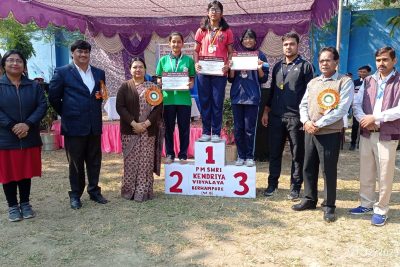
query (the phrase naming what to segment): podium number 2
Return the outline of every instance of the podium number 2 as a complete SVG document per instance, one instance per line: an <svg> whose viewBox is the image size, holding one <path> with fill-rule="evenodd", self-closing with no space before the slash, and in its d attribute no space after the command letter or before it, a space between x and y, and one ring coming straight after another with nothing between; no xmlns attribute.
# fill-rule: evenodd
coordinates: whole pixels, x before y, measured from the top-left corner
<svg viewBox="0 0 400 267"><path fill-rule="evenodd" d="M178 187L181 185L183 178L182 173L178 171L174 171L170 173L170 177L177 176L178 179L176 183L170 188L170 192L175 193L182 193L182 189Z"/></svg>
<svg viewBox="0 0 400 267"><path fill-rule="evenodd" d="M207 147L206 148L207 157L206 164L215 164L215 160L213 158L213 147L211 146L209 146Z"/></svg>
<svg viewBox="0 0 400 267"><path fill-rule="evenodd" d="M243 190L241 191L234 190L234 194L242 196L243 195L247 194L249 192L249 188L247 184L246 185L247 178L247 174L243 172L239 172L234 175L235 178L241 178L240 182L239 180L239 185L243 187Z"/></svg>

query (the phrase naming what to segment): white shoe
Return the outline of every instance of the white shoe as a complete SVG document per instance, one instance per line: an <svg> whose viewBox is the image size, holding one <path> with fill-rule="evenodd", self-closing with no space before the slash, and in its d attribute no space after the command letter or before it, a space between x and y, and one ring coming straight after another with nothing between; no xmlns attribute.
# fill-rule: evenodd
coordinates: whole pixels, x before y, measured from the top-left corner
<svg viewBox="0 0 400 267"><path fill-rule="evenodd" d="M166 164L170 164L174 162L174 160L171 155L167 155L164 162Z"/></svg>
<svg viewBox="0 0 400 267"><path fill-rule="evenodd" d="M207 142L211 140L211 136L206 134L202 134L200 138L199 137L198 141L203 142Z"/></svg>
<svg viewBox="0 0 400 267"><path fill-rule="evenodd" d="M252 159L247 159L245 163L247 167L251 167L255 166L255 161Z"/></svg>
<svg viewBox="0 0 400 267"><path fill-rule="evenodd" d="M211 142L217 143L221 141L222 141L222 140L219 135L212 135L211 140Z"/></svg>
<svg viewBox="0 0 400 267"><path fill-rule="evenodd" d="M238 158L237 159L235 163L236 166L243 166L244 162L245 162L244 159Z"/></svg>

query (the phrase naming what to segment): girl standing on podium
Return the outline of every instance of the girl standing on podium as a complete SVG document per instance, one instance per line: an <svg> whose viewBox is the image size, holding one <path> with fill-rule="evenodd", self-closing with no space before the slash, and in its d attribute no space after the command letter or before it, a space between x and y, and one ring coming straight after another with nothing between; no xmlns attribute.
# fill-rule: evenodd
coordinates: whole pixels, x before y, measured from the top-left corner
<svg viewBox="0 0 400 267"><path fill-rule="evenodd" d="M165 163L169 164L173 162L175 158L174 143L174 139L175 121L177 121L179 132L179 144L180 142L178 157L181 163L185 163L187 159L187 152L189 144L191 111L191 96L189 90L163 90L163 95L164 113L163 113L165 128L165 136L166 158ZM182 34L178 32L172 32L169 37L169 45L171 48L171 53L162 57L159 61L157 66L156 75L158 76L157 83L162 86L162 77L163 73L180 72L186 72L189 77L189 82L188 86L190 90L194 84L195 69L193 60L190 56L182 54L182 48L184 44L184 40Z"/></svg>
<svg viewBox="0 0 400 267"><path fill-rule="evenodd" d="M208 11L207 17L202 21L201 26L197 31L195 37L196 44L195 49L195 58L198 83L198 92L203 129L202 135L199 140L204 142L208 141L217 142L221 141L220 137L222 122L222 117L223 103L225 95L225 89L227 81L227 73L229 69L229 61L231 58L233 50L232 45L234 41L232 32L227 23L223 17L223 5L218 1L213 1L208 4L207 12ZM206 74L201 74L202 68L198 58L203 56L217 58L221 58L224 63L221 72L221 76L210 75Z"/></svg>
<svg viewBox="0 0 400 267"><path fill-rule="evenodd" d="M249 167L255 166L254 157L254 150L255 136L259 106L261 97L260 85L268 80L269 67L266 56L262 52L258 50L258 70L230 70L228 79L232 84L230 94L234 119L234 135L238 153L238 157L235 165L240 166L244 164ZM247 29L243 34L240 40L241 46L241 50L246 51L257 51L256 45L257 41L256 33L252 29Z"/></svg>

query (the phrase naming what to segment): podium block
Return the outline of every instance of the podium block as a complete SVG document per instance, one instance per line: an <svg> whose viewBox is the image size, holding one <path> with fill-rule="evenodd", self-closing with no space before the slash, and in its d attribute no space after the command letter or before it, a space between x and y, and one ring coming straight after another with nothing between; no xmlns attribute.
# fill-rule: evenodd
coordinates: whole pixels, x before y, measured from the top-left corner
<svg viewBox="0 0 400 267"><path fill-rule="evenodd" d="M223 141L218 143L208 142L202 142L196 141L195 144L195 165L198 166L224 166L225 164L225 142Z"/></svg>
<svg viewBox="0 0 400 267"><path fill-rule="evenodd" d="M178 194L186 195L190 194L189 191L189 181L193 174L194 166L189 164L185 164L185 165L177 163L170 164L165 164L165 194Z"/></svg>
<svg viewBox="0 0 400 267"><path fill-rule="evenodd" d="M250 198L256 198L256 167L249 167L229 165L219 167L213 166L200 166L189 164L172 163L165 165L165 194L186 195L211 196Z"/></svg>

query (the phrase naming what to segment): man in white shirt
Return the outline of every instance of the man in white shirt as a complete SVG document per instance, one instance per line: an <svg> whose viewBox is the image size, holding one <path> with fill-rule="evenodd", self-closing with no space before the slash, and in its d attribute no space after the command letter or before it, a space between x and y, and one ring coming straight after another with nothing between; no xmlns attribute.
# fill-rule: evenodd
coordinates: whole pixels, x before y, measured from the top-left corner
<svg viewBox="0 0 400 267"><path fill-rule="evenodd" d="M305 149L303 173L304 181L304 197L300 203L292 206L292 209L296 211L315 209L318 201L318 180L319 166L321 165L322 172L324 179L324 200L322 204L324 211L323 219L329 223L336 220L335 209L337 181L337 164L339 155L341 136L341 132L344 124L342 119L347 113L352 101L354 93L354 86L352 80L348 77L336 71L339 61L339 55L337 50L333 47L325 47L320 50L319 55L319 67L321 75L313 79L308 83L306 91L299 106L300 112L300 120L303 124L305 132Z"/></svg>
<svg viewBox="0 0 400 267"><path fill-rule="evenodd" d="M349 211L351 214L360 215L372 212L374 213L371 219L371 224L377 226L382 226L386 224L394 174L396 151L400 137L400 108L399 104L400 96L400 74L396 71L394 67L397 62L395 51L390 47L385 47L380 49L375 54L377 71L374 75L369 76L365 79L356 96L353 105L354 115L360 123L360 191L361 205ZM379 190L379 196L377 202L375 195L376 178L378 178Z"/></svg>
<svg viewBox="0 0 400 267"><path fill-rule="evenodd" d="M79 40L71 45L71 52L73 63L56 69L49 86L49 101L54 108L61 117L61 134L64 135L65 148L69 164L69 176L71 188L69 192L71 209L79 209L82 205L80 200L85 188L85 164L87 169L88 183L87 192L89 193L90 199L98 203L103 204L109 202L101 195L101 188L98 186L101 163L102 104L101 83L105 81L105 71L89 65L91 46L87 41Z"/></svg>

